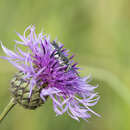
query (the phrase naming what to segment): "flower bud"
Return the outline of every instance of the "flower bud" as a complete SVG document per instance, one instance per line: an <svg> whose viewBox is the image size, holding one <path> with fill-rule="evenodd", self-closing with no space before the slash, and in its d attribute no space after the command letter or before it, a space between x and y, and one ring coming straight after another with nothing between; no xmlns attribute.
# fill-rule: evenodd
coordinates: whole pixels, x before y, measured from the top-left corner
<svg viewBox="0 0 130 130"><path fill-rule="evenodd" d="M30 80L25 80L23 79L25 75L24 74L24 73L20 71L18 72L17 72L11 81L11 91L12 95L15 99L17 103L23 106L24 108L33 110L42 105L43 103L44 105L44 101L41 99L40 95L41 89L44 87L39 88L37 87L33 87L32 91L31 96L29 96L30 94L30 88L29 86ZM47 99L47 96L44 98Z"/></svg>

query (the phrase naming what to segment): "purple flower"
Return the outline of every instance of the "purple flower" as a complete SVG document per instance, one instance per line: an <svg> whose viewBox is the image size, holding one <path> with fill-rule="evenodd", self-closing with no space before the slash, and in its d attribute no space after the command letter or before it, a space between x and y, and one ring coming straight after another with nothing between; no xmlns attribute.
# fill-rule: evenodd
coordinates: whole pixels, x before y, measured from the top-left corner
<svg viewBox="0 0 130 130"><path fill-rule="evenodd" d="M95 105L98 102L99 98L98 94L94 92L96 86L93 86L88 83L90 79L87 77L82 78L79 75L77 64L73 60L73 56L69 57L68 52L66 49L64 49L62 44L55 42L57 41L50 42L50 38L48 35L44 35L41 32L38 36L35 32L35 27L33 26L29 26L25 31L23 37L21 34L17 33L17 34L21 40L22 41L17 41L15 40L16 43L15 48L15 53L12 51L8 49L1 43L2 48L5 53L6 53L8 57L2 57L7 60L12 64L20 71L21 71L25 74L24 79L29 79L30 81L29 88L30 86L30 92L29 96L31 96L33 87L37 87L39 88L44 85L46 86L40 90L40 96L43 101L46 101L46 96L48 96L52 99L53 103L54 111L55 111L57 115L61 115L66 112L74 119L79 120L79 118L86 120L91 117L90 113L92 113L98 116L100 116L100 115L94 112L90 107ZM17 45L21 46L22 45L26 50L25 52L21 49ZM28 36L25 35L28 31L30 32Z"/></svg>

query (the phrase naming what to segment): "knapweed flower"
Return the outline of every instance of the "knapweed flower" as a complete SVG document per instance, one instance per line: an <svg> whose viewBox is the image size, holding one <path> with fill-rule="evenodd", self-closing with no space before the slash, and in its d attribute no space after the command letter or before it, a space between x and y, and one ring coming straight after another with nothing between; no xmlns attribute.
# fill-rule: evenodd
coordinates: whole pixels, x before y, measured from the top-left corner
<svg viewBox="0 0 130 130"><path fill-rule="evenodd" d="M91 117L91 113L96 114L94 115L101 116L93 111L90 107L94 106L98 102L99 98L98 94L94 92L96 87L89 84L89 77L80 77L79 74L77 64L73 60L74 55L69 57L68 51L62 47L63 45L56 41L50 41L50 37L41 33L38 36L35 32L35 26L28 26L23 35L16 33L22 41L16 41L15 48L15 52L8 49L1 43L2 49L7 55L7 57L2 57L7 60L12 64L19 70L13 78L11 82L11 91L14 98L17 103L21 104L24 108L31 109L35 109L39 106L46 102L48 97L52 98L54 111L56 112L56 115L61 115L66 112L74 119L79 120L79 118L86 120ZM22 48L17 46L23 46L23 50Z"/></svg>

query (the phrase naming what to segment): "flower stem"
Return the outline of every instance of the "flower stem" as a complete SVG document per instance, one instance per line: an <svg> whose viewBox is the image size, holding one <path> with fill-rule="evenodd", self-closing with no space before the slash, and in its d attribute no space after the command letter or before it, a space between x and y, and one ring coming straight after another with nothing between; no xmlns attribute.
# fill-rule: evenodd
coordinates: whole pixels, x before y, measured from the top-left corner
<svg viewBox="0 0 130 130"><path fill-rule="evenodd" d="M123 99L124 99L125 102L129 105L130 105L130 94L129 94L130 92L127 86L126 86L119 80L117 76L113 74L113 73L103 69L94 67L86 66L82 66L82 67L84 71L82 71L83 75L86 75L86 73L91 73L95 79L97 79L105 82L108 83L111 88L117 93L118 93L119 96Z"/></svg>
<svg viewBox="0 0 130 130"><path fill-rule="evenodd" d="M15 100L13 99L15 98L12 98L9 103L5 108L3 111L0 115L0 124L1 122L4 118L5 118L8 113L16 104Z"/></svg>

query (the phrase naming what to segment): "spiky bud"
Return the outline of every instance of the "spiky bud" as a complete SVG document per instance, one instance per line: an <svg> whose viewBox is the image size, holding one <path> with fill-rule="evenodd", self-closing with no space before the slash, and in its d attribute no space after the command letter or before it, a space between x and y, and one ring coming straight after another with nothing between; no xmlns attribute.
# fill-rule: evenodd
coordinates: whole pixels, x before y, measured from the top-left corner
<svg viewBox="0 0 130 130"><path fill-rule="evenodd" d="M31 96L29 96L30 92L30 88L29 86L30 80L24 80L23 77L25 76L23 72L19 71L21 72L17 72L11 81L11 91L12 95L15 99L17 103L21 105L25 108L28 109L33 110L42 105L43 103L44 105L44 101L41 99L40 95L41 89L42 91L43 86L40 88L36 87L35 86L32 90ZM45 98L47 99L47 95Z"/></svg>

